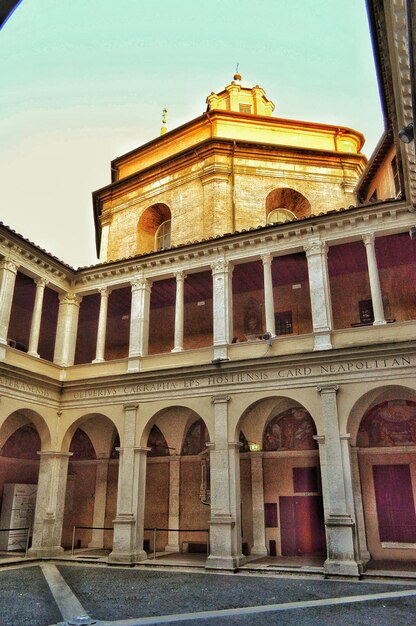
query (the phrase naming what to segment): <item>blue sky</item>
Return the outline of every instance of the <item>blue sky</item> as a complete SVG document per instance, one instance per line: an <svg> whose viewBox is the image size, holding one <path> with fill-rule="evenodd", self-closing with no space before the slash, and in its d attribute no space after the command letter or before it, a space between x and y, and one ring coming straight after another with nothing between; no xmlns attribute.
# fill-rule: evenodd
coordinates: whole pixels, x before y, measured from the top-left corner
<svg viewBox="0 0 416 626"><path fill-rule="evenodd" d="M35 0L23 0L0 32L0 181L3 222L73 266L96 263L91 192L110 182L110 160L159 135L162 108L167 105L170 130L204 112L206 96L230 83L238 60L243 78L264 88L268 97L276 103L275 116L346 125L363 132L367 139L364 151L369 156L383 130L364 0L255 0L161 0L152 3L141 0Z"/></svg>

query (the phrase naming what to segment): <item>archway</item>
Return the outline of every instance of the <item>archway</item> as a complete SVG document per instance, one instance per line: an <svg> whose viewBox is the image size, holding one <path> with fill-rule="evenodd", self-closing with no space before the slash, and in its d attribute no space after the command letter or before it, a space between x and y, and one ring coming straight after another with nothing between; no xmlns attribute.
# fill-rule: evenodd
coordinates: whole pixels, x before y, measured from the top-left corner
<svg viewBox="0 0 416 626"><path fill-rule="evenodd" d="M39 453L50 440L49 432L45 423L39 415L27 408L13 412L4 422L0 430L0 528L5 529L19 528L24 530L17 531L13 530L0 533L0 549L8 551L25 550L27 544L28 534L32 535L40 461Z"/></svg>
<svg viewBox="0 0 416 626"><path fill-rule="evenodd" d="M299 192L291 188L279 188L271 191L266 198L266 213L267 223L283 222L289 220L298 219L302 217L309 217L311 213L311 207L309 202L306 197Z"/></svg>
<svg viewBox="0 0 416 626"><path fill-rule="evenodd" d="M150 448L147 459L145 508L145 531L144 550L155 549L158 553L189 552L200 552L206 555L207 549L210 509L209 504L209 451L206 444L209 440L209 434L204 421L196 412L181 405L160 410L152 419L145 430L147 447ZM155 528L159 529L156 534L156 546L153 545Z"/></svg>
<svg viewBox="0 0 416 626"><path fill-rule="evenodd" d="M356 431L356 451L358 458L358 466L354 483L355 496L363 512L363 523L360 530L365 533L366 545L372 560L416 561L414 550L416 544L416 394L403 387L378 389L370 403L367 393L367 408L362 411L357 430L351 422L351 429ZM360 544L364 544L363 537Z"/></svg>
<svg viewBox="0 0 416 626"><path fill-rule="evenodd" d="M312 417L305 407L289 398L270 397L256 402L249 406L241 417L238 426L246 438L251 451L240 455L240 469L244 536L243 543L247 543L249 552L260 556L317 557L321 560L326 551L326 546L319 455L315 439L316 427Z"/></svg>
<svg viewBox="0 0 416 626"><path fill-rule="evenodd" d="M75 526L75 548L85 548L110 550L112 546L112 527L116 512L118 473L119 461L118 457L119 435L113 422L106 416L99 414L85 416L73 424L64 438L63 447L68 447L71 454L69 461L65 503L62 545L66 548L71 547L74 528Z"/></svg>
<svg viewBox="0 0 416 626"><path fill-rule="evenodd" d="M140 217L137 227L137 253L141 254L156 250L169 248L171 240L171 213L169 207L165 204L161 203L157 203L147 208L146 208Z"/></svg>

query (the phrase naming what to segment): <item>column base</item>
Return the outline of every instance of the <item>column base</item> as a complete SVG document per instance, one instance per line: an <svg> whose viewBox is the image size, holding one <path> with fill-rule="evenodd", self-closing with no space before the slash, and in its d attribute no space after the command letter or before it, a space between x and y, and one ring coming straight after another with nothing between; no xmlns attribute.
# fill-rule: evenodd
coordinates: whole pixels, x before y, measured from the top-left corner
<svg viewBox="0 0 416 626"><path fill-rule="evenodd" d="M215 362L216 360L218 364L222 361L227 361L229 360L228 353L228 344L222 344L220 345L214 345L213 348L213 357L212 361Z"/></svg>
<svg viewBox="0 0 416 626"><path fill-rule="evenodd" d="M36 351L29 351L27 354L30 356L37 358L41 357L40 356Z"/></svg>
<svg viewBox="0 0 416 626"><path fill-rule="evenodd" d="M373 323L374 326L382 325L386 325L387 323L387 321L385 320L375 320Z"/></svg>
<svg viewBox="0 0 416 626"><path fill-rule="evenodd" d="M177 544L167 544L164 549L166 553L167 552L172 553L180 552L180 548L179 543Z"/></svg>
<svg viewBox="0 0 416 626"><path fill-rule="evenodd" d="M268 551L266 547L264 546L253 546L253 547L250 551L250 555L253 556L257 556L261 557L268 556Z"/></svg>
<svg viewBox="0 0 416 626"><path fill-rule="evenodd" d="M141 357L130 357L128 360L127 372L138 372L140 371Z"/></svg>
<svg viewBox="0 0 416 626"><path fill-rule="evenodd" d="M101 358L97 358L92 361L92 364L101 363L105 362L105 359Z"/></svg>
<svg viewBox="0 0 416 626"><path fill-rule="evenodd" d="M53 546L49 547L31 547L28 551L28 556L31 557L42 558L46 558L58 556L62 555L64 553L64 549L60 546Z"/></svg>
<svg viewBox="0 0 416 626"><path fill-rule="evenodd" d="M331 331L314 331L314 351L330 350L332 349L331 336Z"/></svg>
<svg viewBox="0 0 416 626"><path fill-rule="evenodd" d="M246 562L246 558L243 554L236 556L219 556L209 555L205 563L205 569L230 570L234 571L240 566Z"/></svg>
<svg viewBox="0 0 416 626"><path fill-rule="evenodd" d="M355 561L349 560L343 560L327 559L324 563L324 574L327 576L345 576L357 578L361 575L359 564Z"/></svg>
<svg viewBox="0 0 416 626"><path fill-rule="evenodd" d="M174 347L171 351L172 353L183 352L184 350L184 348L182 347Z"/></svg>

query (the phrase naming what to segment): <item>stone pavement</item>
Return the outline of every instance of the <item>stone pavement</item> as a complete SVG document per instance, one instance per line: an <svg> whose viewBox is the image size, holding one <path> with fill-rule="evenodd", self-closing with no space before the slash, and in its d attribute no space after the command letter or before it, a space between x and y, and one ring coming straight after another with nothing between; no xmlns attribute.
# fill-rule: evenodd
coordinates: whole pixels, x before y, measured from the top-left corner
<svg viewBox="0 0 416 626"><path fill-rule="evenodd" d="M85 615L84 623L96 622L98 626L137 626L147 624L187 626L232 626L236 624L261 626L277 624L285 626L333 626L339 621L344 626L392 626L410 626L415 623L416 607L416 584L409 583L327 580L316 577L261 575L242 573L230 574L143 568L113 567L98 565L64 564L55 561L0 569L0 626L46 626L69 623L78 616Z"/></svg>

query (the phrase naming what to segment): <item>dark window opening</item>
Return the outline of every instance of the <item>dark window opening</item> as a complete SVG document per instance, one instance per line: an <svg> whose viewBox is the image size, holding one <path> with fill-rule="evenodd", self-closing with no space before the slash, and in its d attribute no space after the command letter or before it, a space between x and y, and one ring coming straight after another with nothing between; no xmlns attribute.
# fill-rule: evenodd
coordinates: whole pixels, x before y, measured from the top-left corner
<svg viewBox="0 0 416 626"><path fill-rule="evenodd" d="M276 335L284 335L293 333L293 329L292 310L287 311L275 313L275 321Z"/></svg>
<svg viewBox="0 0 416 626"><path fill-rule="evenodd" d="M251 105L249 104L244 104L240 103L239 106L239 111L243 113L247 113L251 114Z"/></svg>
<svg viewBox="0 0 416 626"><path fill-rule="evenodd" d="M401 193L401 189L400 176L396 156L394 156L391 162L391 166L393 177L396 197Z"/></svg>
<svg viewBox="0 0 416 626"><path fill-rule="evenodd" d="M371 299L359 301L359 310L360 322L364 324L372 324L374 321L374 316L372 300Z"/></svg>
<svg viewBox="0 0 416 626"><path fill-rule="evenodd" d="M277 503L264 503L265 521L265 528L278 528L277 511Z"/></svg>

